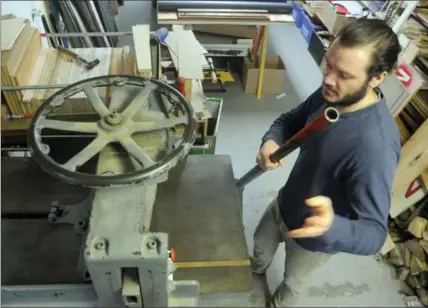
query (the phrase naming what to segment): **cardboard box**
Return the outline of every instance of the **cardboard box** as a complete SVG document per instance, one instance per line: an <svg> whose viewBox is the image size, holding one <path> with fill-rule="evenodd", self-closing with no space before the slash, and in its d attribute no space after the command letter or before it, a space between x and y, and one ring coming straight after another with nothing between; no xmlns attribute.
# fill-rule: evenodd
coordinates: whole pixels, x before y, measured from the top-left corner
<svg viewBox="0 0 428 308"><path fill-rule="evenodd" d="M267 93L277 94L282 93L283 89L282 90L283 83L285 79L285 67L280 57L278 56L267 56L266 58L263 87L262 92ZM242 83L245 93L255 94L257 90L259 75L259 57L254 62L245 57L242 69L241 76Z"/></svg>
<svg viewBox="0 0 428 308"><path fill-rule="evenodd" d="M346 17L346 15L336 13L332 5L328 1L324 1L320 10L316 12L317 17L318 17L332 35L336 35L340 29L351 21L355 19L351 17Z"/></svg>

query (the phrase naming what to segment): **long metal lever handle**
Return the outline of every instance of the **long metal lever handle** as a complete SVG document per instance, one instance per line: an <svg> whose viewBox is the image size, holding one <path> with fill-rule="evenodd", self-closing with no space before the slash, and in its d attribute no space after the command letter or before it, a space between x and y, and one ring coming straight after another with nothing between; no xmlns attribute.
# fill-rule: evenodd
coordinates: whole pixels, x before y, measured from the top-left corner
<svg viewBox="0 0 428 308"><path fill-rule="evenodd" d="M300 146L304 141L305 139L324 128L335 122L339 119L340 115L339 111L332 107L328 107L315 119L304 127L286 142L278 148L275 152L270 155L270 158L273 163L277 163L278 162ZM261 175L265 172L259 165L256 165L240 178L236 183L238 189L242 189L248 184Z"/></svg>

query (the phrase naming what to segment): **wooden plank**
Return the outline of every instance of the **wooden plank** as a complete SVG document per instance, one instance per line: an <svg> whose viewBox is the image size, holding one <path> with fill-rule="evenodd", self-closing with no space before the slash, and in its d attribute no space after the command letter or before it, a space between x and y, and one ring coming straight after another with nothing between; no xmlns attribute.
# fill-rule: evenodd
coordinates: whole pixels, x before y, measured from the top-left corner
<svg viewBox="0 0 428 308"><path fill-rule="evenodd" d="M392 191L393 198L404 191L407 191L408 185L412 182L420 175L421 171L428 168L428 120L427 119L406 143L402 148L401 153L401 158L397 169ZM395 216L402 212L398 209L394 210L392 206L390 211L393 211Z"/></svg>
<svg viewBox="0 0 428 308"><path fill-rule="evenodd" d="M241 18L178 18L177 13L171 12L158 12L157 16L159 24L188 24L221 25L258 25L281 24L287 24L294 23L294 19L291 14L269 14L267 19L259 20L261 19L247 18L249 19Z"/></svg>
<svg viewBox="0 0 428 308"><path fill-rule="evenodd" d="M181 268L204 268L217 267L221 267L250 266L250 262L247 258L246 260L236 260L214 261L208 261L186 262L175 262L174 264L178 269Z"/></svg>
<svg viewBox="0 0 428 308"><path fill-rule="evenodd" d="M30 26L26 26L17 40L6 63L2 63L2 86L10 86L27 85L31 75L31 72L35 65L38 57L42 48L41 43L40 34L38 30ZM15 115L22 115L25 111L21 105L22 97L22 90L7 92L4 94L11 113Z"/></svg>
<svg viewBox="0 0 428 308"><path fill-rule="evenodd" d="M2 62L8 59L2 58L5 54L2 52L7 51L12 49L17 39L22 32L25 26L29 24L28 20L24 18L20 18L4 19L2 17L1 24L1 40Z"/></svg>
<svg viewBox="0 0 428 308"><path fill-rule="evenodd" d="M422 175L416 178L416 179L411 181L408 185L403 187L399 190L393 192L392 197L390 211L390 217L395 218L408 209L423 198L427 193L427 187L428 181L422 179ZM428 176L423 173L426 178Z"/></svg>
<svg viewBox="0 0 428 308"><path fill-rule="evenodd" d="M400 117L396 117L395 120L397 124L400 134L400 139L402 144L405 144L410 137L410 135L409 131L408 131Z"/></svg>
<svg viewBox="0 0 428 308"><path fill-rule="evenodd" d="M420 176L422 184L422 186L426 193L428 193L428 168L426 168L422 173Z"/></svg>
<svg viewBox="0 0 428 308"><path fill-rule="evenodd" d="M384 255L385 255L389 252L395 248L395 245L389 234L387 234L387 237L383 246L381 250L381 254Z"/></svg>
<svg viewBox="0 0 428 308"><path fill-rule="evenodd" d="M151 77L152 75L151 51L150 46L150 29L149 25L137 25L132 27L133 36L134 44L136 52L137 64L137 70L140 76Z"/></svg>

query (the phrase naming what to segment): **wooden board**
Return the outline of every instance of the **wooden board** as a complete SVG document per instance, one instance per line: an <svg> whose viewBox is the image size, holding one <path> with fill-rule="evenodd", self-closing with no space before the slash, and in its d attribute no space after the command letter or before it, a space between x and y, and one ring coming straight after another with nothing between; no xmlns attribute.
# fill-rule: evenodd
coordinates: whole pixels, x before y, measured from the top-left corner
<svg viewBox="0 0 428 308"><path fill-rule="evenodd" d="M423 198L424 196L428 194L428 167L415 180L411 180L408 185L394 191L392 195L390 214L391 218L395 218L408 209Z"/></svg>
<svg viewBox="0 0 428 308"><path fill-rule="evenodd" d="M428 168L428 120L425 121L403 146L401 152L401 158L396 172L396 176L393 185L392 194L393 198L407 190L409 183L413 182L421 173L421 171ZM401 212L397 210L396 213Z"/></svg>
<svg viewBox="0 0 428 308"><path fill-rule="evenodd" d="M150 44L150 25L137 25L132 27L133 37L135 47L137 64L137 69L138 75L147 77L151 77L152 75L151 51Z"/></svg>
<svg viewBox="0 0 428 308"><path fill-rule="evenodd" d="M14 46L10 51L10 55L7 60L7 62L2 62L2 72L1 70L2 78L2 86L10 86L27 85L31 75L31 73L42 48L41 43L40 34L37 29L29 26L25 26L21 34L18 38ZM20 115L24 113L24 112L20 103L22 99L22 91L18 90L19 91L11 91L3 92L10 111L14 114Z"/></svg>
<svg viewBox="0 0 428 308"><path fill-rule="evenodd" d="M273 24L294 23L294 18L290 15L286 14L282 15L276 14L270 14L267 19L260 20L258 19L230 18L179 18L177 13L162 12L158 12L157 16L159 24L197 24L214 25L218 24L223 25L264 25Z"/></svg>
<svg viewBox="0 0 428 308"><path fill-rule="evenodd" d="M53 49L42 49L42 52L37 60L30 82L32 84L49 84L56 80L56 83L72 83L79 80L79 75L72 71L81 70L81 67L76 68L77 64L68 61L63 57L60 58L58 52ZM134 55L126 45L124 48L111 48L111 53L108 62L108 70L107 74L127 74L131 75L134 73L135 59ZM26 90L22 91L24 96L21 104L23 109L32 114L50 95L61 89L54 90ZM1 126L2 134L25 134L31 119L15 119L17 120L2 121ZM57 112L91 112L92 108L86 101L85 97L78 97L74 96L73 99L68 100L65 106L58 108ZM93 49L86 49L93 52L88 54L88 58L92 56L97 52ZM106 99L110 96L108 91ZM78 53L83 51L76 49ZM65 79L54 79L58 78L63 78ZM44 72L51 72L47 74Z"/></svg>
<svg viewBox="0 0 428 308"><path fill-rule="evenodd" d="M1 19L1 41L2 61L7 60L3 58L3 52L6 51L11 50L17 39L21 33L24 27L29 24L29 20L22 18L14 18L10 19Z"/></svg>
<svg viewBox="0 0 428 308"><path fill-rule="evenodd" d="M124 70L122 64L128 65L129 49L125 55L123 48L86 48L70 49L82 57L90 60L99 59L100 63L91 70L88 71L85 67L73 60L68 56L52 48L42 49L30 80L30 84L72 84L78 81L99 76L113 74L121 74ZM43 90L27 90L23 91L22 105L25 112L34 113L45 100L60 89L45 89ZM69 98L65 104L55 111L66 113L95 112L83 92L81 92ZM98 94L105 99L110 98L110 93L101 88Z"/></svg>

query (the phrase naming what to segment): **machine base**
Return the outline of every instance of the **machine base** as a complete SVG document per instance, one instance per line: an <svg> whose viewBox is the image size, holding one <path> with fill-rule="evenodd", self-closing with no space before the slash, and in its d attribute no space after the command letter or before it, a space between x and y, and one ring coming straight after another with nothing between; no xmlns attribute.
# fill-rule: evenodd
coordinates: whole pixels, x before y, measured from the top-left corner
<svg viewBox="0 0 428 308"><path fill-rule="evenodd" d="M2 287L2 307L100 307L94 288L89 284L84 285L70 284L65 284L61 285L48 285L26 286ZM195 307L249 307L248 292L240 293L229 293L209 294L201 295L198 303L193 302L182 296L176 296L172 295L170 300L169 307L182 307L186 306ZM192 290L187 290L183 287L178 289L178 294L185 294Z"/></svg>
<svg viewBox="0 0 428 308"><path fill-rule="evenodd" d="M190 155L184 163L184 171L178 166L170 171L168 181L159 185L152 219L150 232L160 232L167 233L169 237L169 245L176 253L174 280L197 280L200 284L200 296L199 303L184 303L187 293L192 286L177 286L171 297L170 306L181 306L190 305L226 307L248 307L248 297L252 288L250 264L241 216L242 212L238 190L236 189L230 157L221 155ZM85 282L80 260L83 236L76 233L72 225L49 224L47 217L52 201L70 204L73 197L77 204L88 196L89 190L65 184L53 179L35 166L31 159L19 158L2 158L2 177L9 177L9 181L2 181L2 214L7 213L2 219L2 306L7 307L54 307L93 307L98 305L97 297L91 284ZM32 192L24 197L22 192Z"/></svg>

